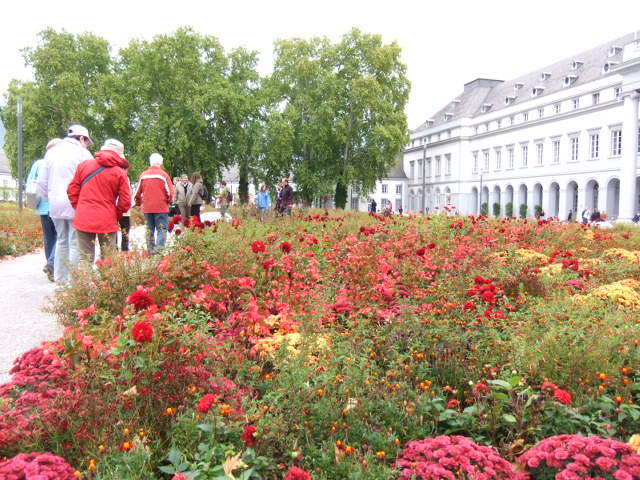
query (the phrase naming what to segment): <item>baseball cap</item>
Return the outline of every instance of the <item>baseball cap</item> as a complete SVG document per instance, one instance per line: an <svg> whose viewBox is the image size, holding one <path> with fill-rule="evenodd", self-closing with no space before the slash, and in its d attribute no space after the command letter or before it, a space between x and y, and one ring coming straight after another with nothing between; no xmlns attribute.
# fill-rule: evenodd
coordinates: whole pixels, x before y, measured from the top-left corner
<svg viewBox="0 0 640 480"><path fill-rule="evenodd" d="M113 151L118 154L121 158L125 159L124 150L124 145L119 141L115 139L107 139L104 143L100 150L109 150Z"/></svg>
<svg viewBox="0 0 640 480"><path fill-rule="evenodd" d="M93 145L93 142L89 136L89 133L86 127L83 126L78 124L74 124L76 125L72 125L68 128L67 135L67 136L71 137L76 136L82 136L87 138L90 145Z"/></svg>

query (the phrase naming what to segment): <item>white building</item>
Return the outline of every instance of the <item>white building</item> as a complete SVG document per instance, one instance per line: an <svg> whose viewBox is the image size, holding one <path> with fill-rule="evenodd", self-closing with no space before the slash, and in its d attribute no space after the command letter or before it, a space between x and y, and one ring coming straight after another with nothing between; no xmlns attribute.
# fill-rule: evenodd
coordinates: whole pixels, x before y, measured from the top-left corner
<svg viewBox="0 0 640 480"><path fill-rule="evenodd" d="M537 206L548 215L565 219L571 210L574 220L584 207L607 212L610 218L629 220L639 208L637 168L639 130L638 125L638 100L640 88L640 35L631 34L509 81L480 78L466 84L462 93L413 131L403 161L407 178L407 202L405 212L433 211L453 203L462 214L476 214L484 203L490 214L504 215L510 203L516 217L523 208L532 216Z"/></svg>
<svg viewBox="0 0 640 480"><path fill-rule="evenodd" d="M403 159L400 155L393 169L388 176L377 182L374 191L370 193L364 194L351 189L349 193L349 199L347 207L352 210L369 211L372 199L376 201L376 209L379 213L385 210L387 204L391 204L391 208L394 212L398 212L400 208L406 210L405 202L408 179L403 167Z"/></svg>
<svg viewBox="0 0 640 480"><path fill-rule="evenodd" d="M16 201L17 195L17 181L11 174L9 162L3 149L0 147L0 201Z"/></svg>

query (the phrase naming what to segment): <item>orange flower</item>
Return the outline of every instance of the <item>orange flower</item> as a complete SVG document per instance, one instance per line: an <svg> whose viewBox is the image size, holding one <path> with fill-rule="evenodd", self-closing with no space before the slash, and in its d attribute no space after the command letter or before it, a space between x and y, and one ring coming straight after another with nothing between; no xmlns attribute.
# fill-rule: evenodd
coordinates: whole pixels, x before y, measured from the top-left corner
<svg viewBox="0 0 640 480"><path fill-rule="evenodd" d="M376 454L376 456L378 460L382 460L386 457L386 453L383 451L377 451Z"/></svg>
<svg viewBox="0 0 640 480"><path fill-rule="evenodd" d="M227 404L223 404L219 409L219 413L224 416L228 415L232 413L232 408L231 406Z"/></svg>
<svg viewBox="0 0 640 480"><path fill-rule="evenodd" d="M614 401L619 404L623 403L624 402L624 398L623 397L618 395L614 397Z"/></svg>
<svg viewBox="0 0 640 480"><path fill-rule="evenodd" d="M355 453L355 449L351 446L347 445L344 449L345 453L347 454L351 454Z"/></svg>
<svg viewBox="0 0 640 480"><path fill-rule="evenodd" d="M171 416L175 414L176 413L176 409L171 407L167 407L163 413L164 416Z"/></svg>
<svg viewBox="0 0 640 480"><path fill-rule="evenodd" d="M126 441L122 443L119 449L123 452L127 452L133 448L133 443L128 441Z"/></svg>

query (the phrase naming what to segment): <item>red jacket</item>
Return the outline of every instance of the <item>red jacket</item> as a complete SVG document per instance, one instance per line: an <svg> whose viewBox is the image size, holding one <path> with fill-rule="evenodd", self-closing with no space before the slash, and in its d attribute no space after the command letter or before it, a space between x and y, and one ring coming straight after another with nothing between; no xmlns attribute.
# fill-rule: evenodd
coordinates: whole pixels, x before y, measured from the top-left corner
<svg viewBox="0 0 640 480"><path fill-rule="evenodd" d="M171 179L167 173L158 166L152 166L141 174L138 184L135 197L135 202L136 206L143 205L143 213L168 213L170 204L174 196L174 187Z"/></svg>
<svg viewBox="0 0 640 480"><path fill-rule="evenodd" d="M96 153L95 159L85 160L79 164L74 177L68 186L67 193L70 203L76 212L72 225L78 230L91 233L110 233L119 231L118 219L131 207L131 191L126 170L128 163L115 152L110 150L103 150ZM106 168L95 175L82 185L84 179L100 167Z"/></svg>

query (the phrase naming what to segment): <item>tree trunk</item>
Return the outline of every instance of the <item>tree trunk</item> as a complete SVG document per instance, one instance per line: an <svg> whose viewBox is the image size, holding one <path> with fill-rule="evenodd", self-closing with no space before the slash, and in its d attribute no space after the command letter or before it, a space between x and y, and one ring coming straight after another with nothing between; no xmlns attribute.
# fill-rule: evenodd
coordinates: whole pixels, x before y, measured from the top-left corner
<svg viewBox="0 0 640 480"><path fill-rule="evenodd" d="M335 191L334 202L336 208L344 209L346 205L347 197L347 187L340 181L337 182Z"/></svg>
<svg viewBox="0 0 640 480"><path fill-rule="evenodd" d="M239 191L240 203L244 205L248 203L249 199L249 192L248 185L249 187L248 174L248 165L246 161L242 160L239 163Z"/></svg>

